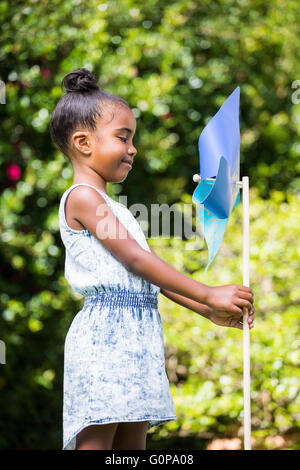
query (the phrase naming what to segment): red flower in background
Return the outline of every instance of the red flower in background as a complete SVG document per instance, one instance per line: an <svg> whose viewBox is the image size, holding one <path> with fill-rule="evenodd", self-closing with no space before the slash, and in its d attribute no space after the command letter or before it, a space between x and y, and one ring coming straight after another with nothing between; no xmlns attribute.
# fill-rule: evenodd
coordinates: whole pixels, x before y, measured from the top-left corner
<svg viewBox="0 0 300 470"><path fill-rule="evenodd" d="M161 114L161 119L166 120L171 118L172 116L172 115L170 112L162 115Z"/></svg>
<svg viewBox="0 0 300 470"><path fill-rule="evenodd" d="M19 166L15 164L10 164L7 169L7 176L8 176L10 180L16 181L16 180L20 179L21 173L21 171Z"/></svg>
<svg viewBox="0 0 300 470"><path fill-rule="evenodd" d="M47 78L51 77L51 71L49 69L43 68L41 66L40 71L40 73L43 78L47 79Z"/></svg>

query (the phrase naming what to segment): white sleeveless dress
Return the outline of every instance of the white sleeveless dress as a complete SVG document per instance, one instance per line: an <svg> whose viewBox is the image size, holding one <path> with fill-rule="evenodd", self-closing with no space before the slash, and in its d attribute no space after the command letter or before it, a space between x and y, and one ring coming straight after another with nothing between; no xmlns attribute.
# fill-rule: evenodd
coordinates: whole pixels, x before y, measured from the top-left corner
<svg viewBox="0 0 300 470"><path fill-rule="evenodd" d="M66 250L65 257L65 277L74 292L82 294L85 299L83 308L75 315L65 339L64 355L63 412L63 450L74 450L76 446L76 435L88 425L120 422L149 421L148 429L164 422L177 419L169 382L165 367L163 332L160 314L157 307L159 287L130 272L87 230L73 230L67 224L65 214L65 202L72 189L80 185L90 186L101 194L114 214L136 240L143 249L151 251L144 234L136 219L124 205L114 200L97 188L86 183L71 185L62 195L59 208L59 221L61 237Z"/></svg>

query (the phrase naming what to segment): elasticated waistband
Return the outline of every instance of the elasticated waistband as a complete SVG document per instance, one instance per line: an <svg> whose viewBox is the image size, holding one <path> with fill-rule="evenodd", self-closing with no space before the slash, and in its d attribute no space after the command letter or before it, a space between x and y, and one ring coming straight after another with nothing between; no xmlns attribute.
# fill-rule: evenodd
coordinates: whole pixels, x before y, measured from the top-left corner
<svg viewBox="0 0 300 470"><path fill-rule="evenodd" d="M99 304L103 306L108 305L112 307L121 306L144 307L148 307L157 308L158 302L158 294L156 293L135 292L123 290L119 290L117 291L108 291L99 293L85 297L84 307L87 306Z"/></svg>

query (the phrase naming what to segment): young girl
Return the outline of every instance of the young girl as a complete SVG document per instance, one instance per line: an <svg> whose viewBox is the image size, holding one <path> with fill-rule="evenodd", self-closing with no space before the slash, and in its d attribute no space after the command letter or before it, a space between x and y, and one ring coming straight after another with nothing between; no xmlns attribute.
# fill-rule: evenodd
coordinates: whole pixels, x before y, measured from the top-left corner
<svg viewBox="0 0 300 470"><path fill-rule="evenodd" d="M75 316L66 335L64 355L63 436L63 450L106 449L145 449L147 430L154 426L177 418L165 368L163 333L160 314L157 308L157 300L159 292L175 302L203 316L218 325L242 328L243 307L249 309L249 328L253 327L254 316L253 293L249 287L234 285L211 287L191 279L172 268L151 250L137 221L128 209L107 195L107 182L123 182L132 168L137 151L132 142L136 129L136 120L127 102L121 98L99 89L95 78L87 69L81 68L66 75L62 82L67 92L59 101L51 117L50 135L58 147L71 161L74 173L74 183L62 194L59 210L60 233L66 249L65 276L72 290L85 296L84 306Z"/></svg>

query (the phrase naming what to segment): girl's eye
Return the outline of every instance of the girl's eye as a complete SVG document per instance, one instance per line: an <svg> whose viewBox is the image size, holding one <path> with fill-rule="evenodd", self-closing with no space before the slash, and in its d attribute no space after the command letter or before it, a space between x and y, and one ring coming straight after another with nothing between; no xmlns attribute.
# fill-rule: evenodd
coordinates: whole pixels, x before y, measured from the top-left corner
<svg viewBox="0 0 300 470"><path fill-rule="evenodd" d="M124 142L128 141L127 140L127 138L124 138L118 137Z"/></svg>

